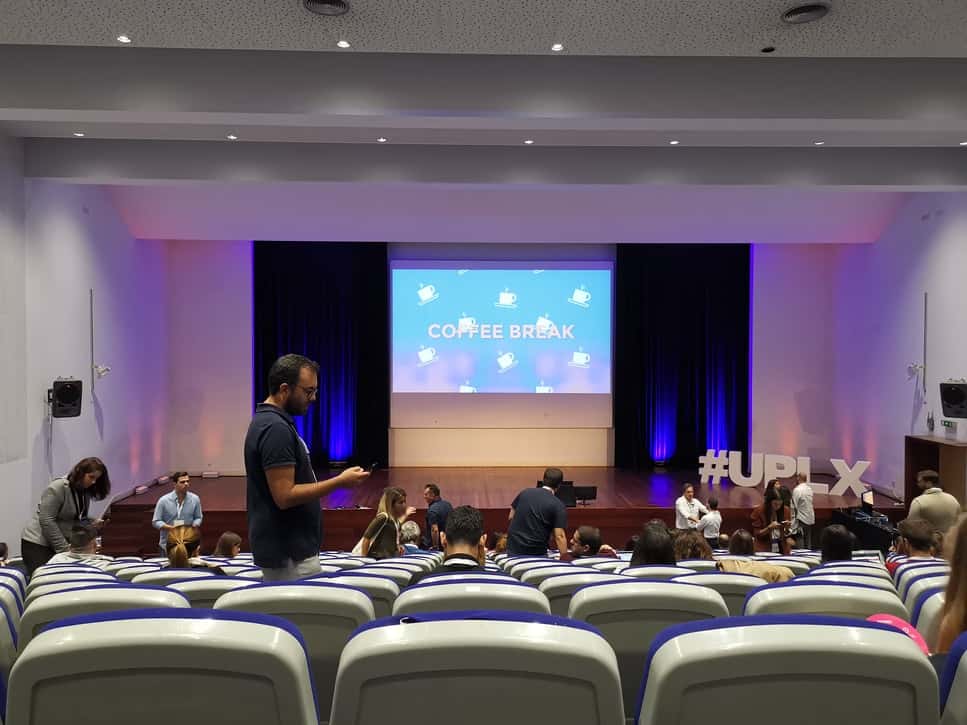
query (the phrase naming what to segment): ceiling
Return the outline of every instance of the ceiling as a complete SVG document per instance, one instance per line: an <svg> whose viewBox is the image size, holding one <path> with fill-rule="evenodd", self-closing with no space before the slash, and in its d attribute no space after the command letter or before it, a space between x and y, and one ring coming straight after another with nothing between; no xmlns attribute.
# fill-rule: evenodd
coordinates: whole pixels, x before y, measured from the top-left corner
<svg viewBox="0 0 967 725"><path fill-rule="evenodd" d="M0 0L0 44L117 46L116 36L127 33L138 47L213 49L400 53L550 55L552 43L563 43L563 54L634 56L758 56L765 46L775 47L774 57L967 57L967 4L959 0L828 0L832 12L816 23L794 26L780 22L781 13L801 3L791 0L487 0L351 0L351 12L339 18L318 17L305 11L300 0L166 0L159 2L119 0ZM351 42L350 50L340 51L335 44L340 38Z"/></svg>

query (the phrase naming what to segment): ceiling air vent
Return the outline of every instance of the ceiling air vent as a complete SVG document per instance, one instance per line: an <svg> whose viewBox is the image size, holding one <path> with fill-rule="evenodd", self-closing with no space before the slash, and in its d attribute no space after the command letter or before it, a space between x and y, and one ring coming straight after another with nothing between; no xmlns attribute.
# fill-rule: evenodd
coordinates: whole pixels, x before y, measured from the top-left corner
<svg viewBox="0 0 967 725"><path fill-rule="evenodd" d="M350 8L348 0L303 0L303 4L306 9L314 14L326 16L340 16L346 14Z"/></svg>
<svg viewBox="0 0 967 725"><path fill-rule="evenodd" d="M830 9L828 5L824 3L811 3L794 7L783 14L782 19L785 23L792 24L802 24L820 20L828 14Z"/></svg>

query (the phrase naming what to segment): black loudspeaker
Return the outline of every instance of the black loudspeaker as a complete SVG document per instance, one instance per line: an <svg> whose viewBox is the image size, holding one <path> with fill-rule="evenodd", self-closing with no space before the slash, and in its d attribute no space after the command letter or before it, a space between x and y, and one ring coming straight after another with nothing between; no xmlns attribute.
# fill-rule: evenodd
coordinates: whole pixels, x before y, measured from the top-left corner
<svg viewBox="0 0 967 725"><path fill-rule="evenodd" d="M948 418L967 418L967 383L961 382L941 382L940 389L943 415Z"/></svg>
<svg viewBox="0 0 967 725"><path fill-rule="evenodd" d="M49 395L52 417L59 418L77 417L81 415L82 403L82 381L70 379L58 379L53 382Z"/></svg>

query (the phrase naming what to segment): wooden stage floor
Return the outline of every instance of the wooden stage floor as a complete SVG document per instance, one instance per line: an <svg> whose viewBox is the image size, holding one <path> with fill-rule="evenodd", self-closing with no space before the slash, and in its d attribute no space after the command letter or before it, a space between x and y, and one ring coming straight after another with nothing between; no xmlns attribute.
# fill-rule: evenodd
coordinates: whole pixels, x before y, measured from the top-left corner
<svg viewBox="0 0 967 725"><path fill-rule="evenodd" d="M356 488L338 490L323 499L323 544L326 549L351 549L373 516L384 486L399 486L407 492L409 503L419 510L414 519L422 528L425 518L424 485L431 482L440 485L442 496L455 506L466 504L482 509L488 531L506 531L509 506L520 489L533 486L543 473L543 467L495 468L396 468L377 471L372 477ZM565 469L565 478L577 484L598 486L598 500L568 510L568 534L579 525L590 524L600 527L605 542L620 548L649 519L660 518L673 525L674 505L684 483L697 481L696 471L640 472L604 467L576 467ZM151 526L151 517L157 498L171 490L171 485L161 485L112 504L112 521L102 534L106 553L153 555L157 550L157 533ZM204 512L203 536L205 549L209 551L223 531L232 530L247 538L245 478L223 477L216 479L193 478L191 490L200 496ZM725 482L718 486L696 485L697 496L704 502L712 495L718 498L725 533L749 526L749 511L762 501L762 488L743 488ZM825 523L834 509L860 505L857 496L815 495L814 502L819 526ZM875 507L895 520L901 518L905 507L877 494ZM815 475L817 482L833 483Z"/></svg>

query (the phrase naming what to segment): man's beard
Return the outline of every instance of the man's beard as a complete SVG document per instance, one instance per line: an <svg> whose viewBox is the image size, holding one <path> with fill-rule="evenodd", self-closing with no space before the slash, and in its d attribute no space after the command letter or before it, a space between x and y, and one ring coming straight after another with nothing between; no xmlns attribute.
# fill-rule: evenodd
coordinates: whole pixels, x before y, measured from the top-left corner
<svg viewBox="0 0 967 725"><path fill-rule="evenodd" d="M295 401L287 400L284 407L287 413L292 416L300 416L305 414L308 409L308 403L301 407Z"/></svg>

